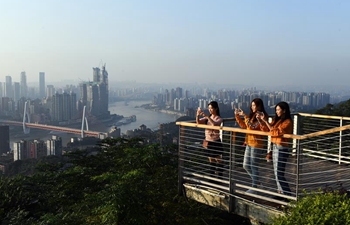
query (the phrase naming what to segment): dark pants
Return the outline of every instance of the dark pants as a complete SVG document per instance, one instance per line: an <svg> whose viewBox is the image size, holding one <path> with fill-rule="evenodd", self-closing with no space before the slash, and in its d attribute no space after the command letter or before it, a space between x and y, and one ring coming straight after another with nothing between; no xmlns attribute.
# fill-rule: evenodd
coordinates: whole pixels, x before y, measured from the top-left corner
<svg viewBox="0 0 350 225"><path fill-rule="evenodd" d="M208 144L205 155L208 157L212 157L214 158L220 155L222 155L223 151L223 147L221 141L219 140L215 141L209 141Z"/></svg>
<svg viewBox="0 0 350 225"><path fill-rule="evenodd" d="M220 139L216 141L209 141L208 144L207 149L205 149L205 154L209 159L209 157L214 159L215 158L220 158L219 155L220 157L223 153L223 146L220 140ZM219 177L221 177L223 172L223 164L220 162L212 161L209 166L210 172L211 174L215 174Z"/></svg>

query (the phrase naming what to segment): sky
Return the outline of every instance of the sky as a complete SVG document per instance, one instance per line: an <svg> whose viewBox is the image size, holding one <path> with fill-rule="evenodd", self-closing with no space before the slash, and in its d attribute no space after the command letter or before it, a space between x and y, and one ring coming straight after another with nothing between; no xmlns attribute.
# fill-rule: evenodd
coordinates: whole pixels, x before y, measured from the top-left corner
<svg viewBox="0 0 350 225"><path fill-rule="evenodd" d="M5 76L11 76L13 81L19 81L21 72L26 71L28 82L38 82L40 72L46 72L46 83L66 80L76 82L92 80L92 68L106 65L110 81L134 81L144 83L205 83L251 85L255 86L264 85L282 86L287 85L350 85L350 0L342 0L221 0L102 0L94 1L90 0L0 0L0 81L5 82Z"/></svg>

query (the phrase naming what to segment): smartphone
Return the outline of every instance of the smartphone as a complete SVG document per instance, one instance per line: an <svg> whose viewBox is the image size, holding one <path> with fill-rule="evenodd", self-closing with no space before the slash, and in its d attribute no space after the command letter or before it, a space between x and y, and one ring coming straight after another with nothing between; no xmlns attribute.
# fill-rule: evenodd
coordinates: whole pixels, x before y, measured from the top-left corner
<svg viewBox="0 0 350 225"><path fill-rule="evenodd" d="M257 115L258 113L261 117L263 114L263 112L259 111L257 111Z"/></svg>

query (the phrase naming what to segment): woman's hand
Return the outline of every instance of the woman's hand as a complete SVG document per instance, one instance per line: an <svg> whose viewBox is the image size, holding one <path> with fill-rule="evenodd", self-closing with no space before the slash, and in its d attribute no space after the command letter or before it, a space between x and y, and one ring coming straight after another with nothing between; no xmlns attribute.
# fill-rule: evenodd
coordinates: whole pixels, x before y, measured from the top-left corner
<svg viewBox="0 0 350 225"><path fill-rule="evenodd" d="M257 114L256 118L259 119L260 119L265 122L266 121L265 116L265 114L263 113L259 114L261 113L257 113Z"/></svg>
<svg viewBox="0 0 350 225"><path fill-rule="evenodd" d="M239 108L235 108L235 114L238 115L243 116L244 114L243 110L242 110Z"/></svg>
<svg viewBox="0 0 350 225"><path fill-rule="evenodd" d="M209 119L209 115L207 115L203 112L202 111L201 116L202 116Z"/></svg>
<svg viewBox="0 0 350 225"><path fill-rule="evenodd" d="M259 120L263 119L265 115L264 114L264 113L257 111L255 115L258 120Z"/></svg>
<svg viewBox="0 0 350 225"><path fill-rule="evenodd" d="M198 107L197 110L196 116L198 117L203 113L200 107Z"/></svg>

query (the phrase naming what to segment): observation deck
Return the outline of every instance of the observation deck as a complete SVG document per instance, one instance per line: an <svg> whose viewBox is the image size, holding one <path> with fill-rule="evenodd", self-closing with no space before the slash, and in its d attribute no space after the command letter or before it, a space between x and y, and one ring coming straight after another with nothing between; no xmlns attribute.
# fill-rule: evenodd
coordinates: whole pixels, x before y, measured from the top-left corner
<svg viewBox="0 0 350 225"><path fill-rule="evenodd" d="M291 190L289 195L278 194L272 162L267 161L265 157L271 144L269 132L253 131L239 128L235 119L224 119L222 126L212 126L197 124L193 121L175 123L179 126L179 161L178 190L180 195L184 195L188 198L250 219L252 224L267 223L271 222L271 218L284 214L283 208L288 206L290 201L298 201L307 193L316 192L322 190L345 190L350 189L350 117L344 117L298 113L293 116L293 134L284 135L290 142L290 150L287 157L285 176ZM265 146L258 155L259 182L262 184L256 188L251 188L251 178L243 168L243 160L245 148L243 144L247 133L261 135ZM202 145L205 128L220 130L224 151L217 153L222 155L223 169L222 174L212 174L208 159L204 154L205 150ZM247 193L247 189L253 189L255 194Z"/></svg>

